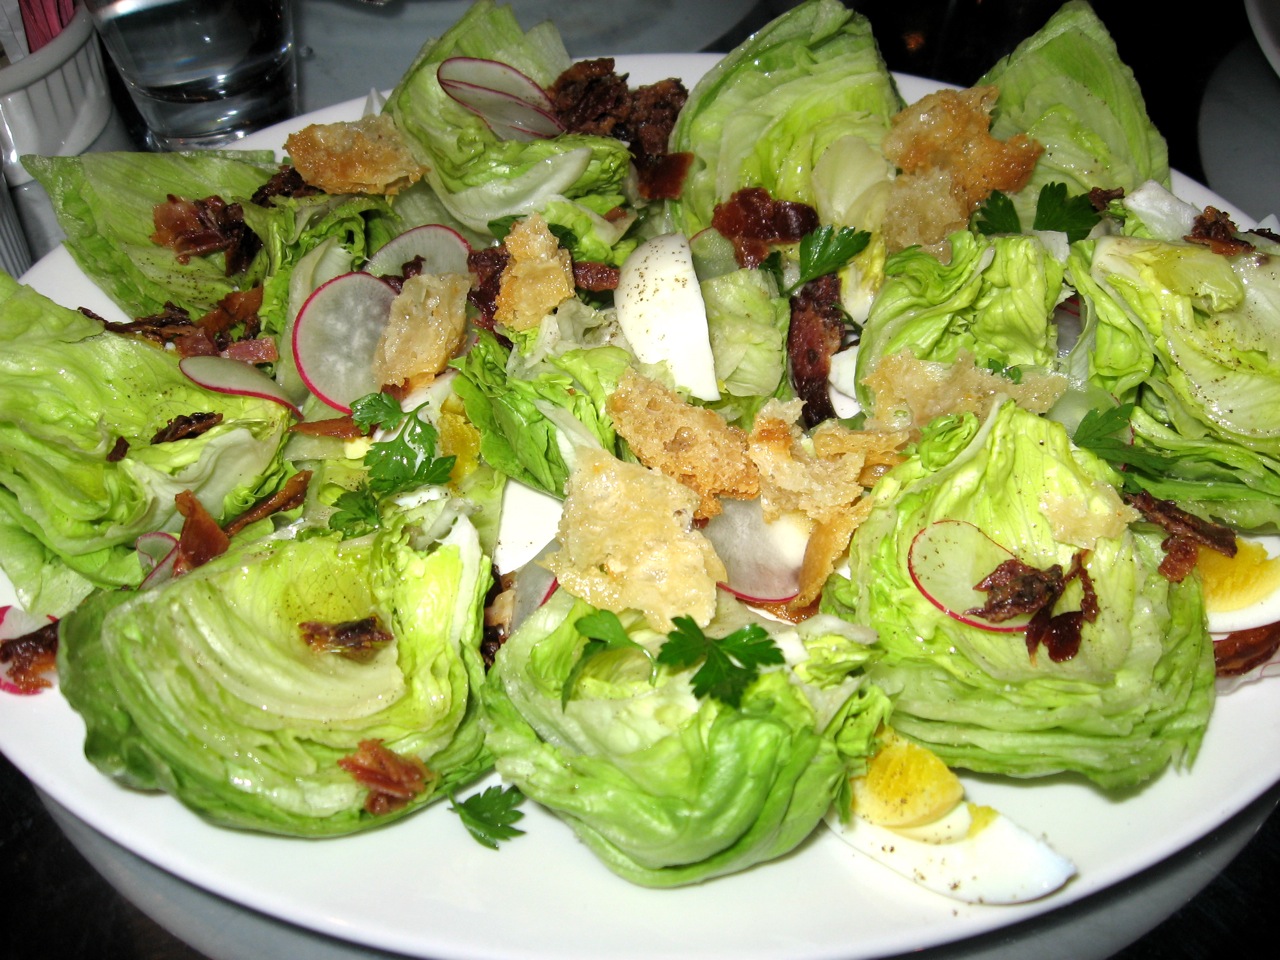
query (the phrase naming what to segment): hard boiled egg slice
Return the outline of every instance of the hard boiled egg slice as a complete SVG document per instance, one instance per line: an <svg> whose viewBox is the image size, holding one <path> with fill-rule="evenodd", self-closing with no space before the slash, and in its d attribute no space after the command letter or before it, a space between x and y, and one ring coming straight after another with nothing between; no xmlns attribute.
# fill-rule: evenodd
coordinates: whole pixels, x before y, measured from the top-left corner
<svg viewBox="0 0 1280 960"><path fill-rule="evenodd" d="M1197 565L1200 573L1210 633L1217 635L1263 626L1280 621L1280 536L1262 536L1253 538L1237 538L1237 554L1232 559L1206 548L1201 549Z"/></svg>
<svg viewBox="0 0 1280 960"><path fill-rule="evenodd" d="M827 814L827 825L852 848L921 886L948 897L970 903L1009 904L1039 899L1062 886L1076 872L1072 863L1005 816L990 808L961 802L947 815L927 826L895 829L881 826L855 814L845 824L834 810Z"/></svg>
<svg viewBox="0 0 1280 960"><path fill-rule="evenodd" d="M1072 863L994 809L963 802L963 784L935 753L885 728L880 735L881 746L868 763L866 774L851 779L852 814L842 818L834 806L825 819L832 830L854 849L920 885L948 897L974 903L1005 904L1037 899L1058 888L1075 873Z"/></svg>
<svg viewBox="0 0 1280 960"><path fill-rule="evenodd" d="M643 363L666 363L676 386L705 401L714 401L720 398L709 337L706 311L688 240L680 234L667 234L652 238L640 244L623 263L614 297L619 326L636 355Z"/></svg>

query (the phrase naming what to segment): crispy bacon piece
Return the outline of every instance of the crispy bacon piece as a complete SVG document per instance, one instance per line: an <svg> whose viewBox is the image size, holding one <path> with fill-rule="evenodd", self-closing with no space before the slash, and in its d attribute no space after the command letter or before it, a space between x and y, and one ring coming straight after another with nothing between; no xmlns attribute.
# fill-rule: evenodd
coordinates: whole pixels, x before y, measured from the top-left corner
<svg viewBox="0 0 1280 960"><path fill-rule="evenodd" d="M473 276L473 282L467 298L480 314L475 321L476 325L486 329L492 330L497 307L497 298L500 288L502 272L512 258L503 246L496 246L473 251L468 256L468 267Z"/></svg>
<svg viewBox="0 0 1280 960"><path fill-rule="evenodd" d="M125 437L119 436L116 440L106 457L107 462L113 463L121 461L127 455L129 448L129 443Z"/></svg>
<svg viewBox="0 0 1280 960"><path fill-rule="evenodd" d="M840 282L838 276L830 274L807 283L791 299L791 317L787 344L791 379L798 396L804 401L802 416L805 426L811 428L836 415L828 389L831 359L841 346L845 330L844 313L840 299Z"/></svg>
<svg viewBox="0 0 1280 960"><path fill-rule="evenodd" d="M1044 647L1053 663L1072 659L1079 650L1083 623L1096 621L1099 611L1096 591L1084 563L1086 552L1082 550L1073 556L1070 569L1064 574L1058 563L1042 571L1014 558L1003 562L974 588L988 593L987 603L965 612L998 623L1029 612L1033 615L1026 628L1025 641L1028 653L1033 662L1040 647ZM1056 614L1052 610L1070 582L1079 579L1083 593L1080 609Z"/></svg>
<svg viewBox="0 0 1280 960"><path fill-rule="evenodd" d="M153 211L154 233L150 236L153 242L173 249L179 262L185 264L194 256L203 256L222 251L225 255L225 274L229 276L244 272L261 246L261 240L244 224L242 207L238 204L228 204L218 195L193 201L169 194L166 201L156 205Z"/></svg>
<svg viewBox="0 0 1280 960"><path fill-rule="evenodd" d="M631 94L630 113L627 123L628 140L634 153L640 156L652 157L667 154L670 135L680 111L688 99L688 91L679 79L669 78L638 88Z"/></svg>
<svg viewBox="0 0 1280 960"><path fill-rule="evenodd" d="M175 500L178 512L185 518L176 549L173 576L179 576L226 552L231 540L191 491L183 490L176 495Z"/></svg>
<svg viewBox="0 0 1280 960"><path fill-rule="evenodd" d="M263 297L263 288L259 285L243 291L232 291L222 298L216 307L198 320L198 325L213 338L226 337L235 326L245 325L247 337L256 336L260 326L259 312Z"/></svg>
<svg viewBox="0 0 1280 960"><path fill-rule="evenodd" d="M338 764L369 790L363 809L374 815L382 815L395 811L426 790L427 783L436 778L418 758L399 755L385 747L379 738L359 741L357 752L337 760Z"/></svg>
<svg viewBox="0 0 1280 960"><path fill-rule="evenodd" d="M344 415L322 420L298 422L291 425L290 431L310 436L324 436L338 439L351 440L367 435L355 422L351 415Z"/></svg>
<svg viewBox="0 0 1280 960"><path fill-rule="evenodd" d="M686 178L694 160L694 154L690 152L669 152L659 155L643 155L635 157L635 164L638 177L637 188L641 196L648 200L679 199Z"/></svg>
<svg viewBox="0 0 1280 960"><path fill-rule="evenodd" d="M237 340L230 343L219 353L224 357L251 365L274 362L280 358L276 342L267 336L258 338Z"/></svg>
<svg viewBox="0 0 1280 960"><path fill-rule="evenodd" d="M1228 557L1235 556L1237 549L1235 533L1228 527L1202 519L1179 508L1173 501L1155 499L1148 491L1125 495L1125 501L1139 511L1147 521L1157 524L1170 535L1161 543L1166 555L1157 570L1171 582L1181 582L1195 566L1198 545L1203 545Z"/></svg>
<svg viewBox="0 0 1280 960"><path fill-rule="evenodd" d="M278 512L282 512L297 508L304 502L312 471L302 470L290 477L277 492L259 500L252 507L229 522L223 528L226 535L231 538L249 525Z"/></svg>
<svg viewBox="0 0 1280 960"><path fill-rule="evenodd" d="M1098 187L1094 187L1089 191L1088 198L1095 211L1104 212L1112 201L1122 199L1125 195L1125 190L1121 187L1109 189Z"/></svg>
<svg viewBox="0 0 1280 960"><path fill-rule="evenodd" d="M1216 676L1224 677L1240 676L1269 661L1280 648L1280 622L1232 633L1214 643L1215 670Z"/></svg>
<svg viewBox="0 0 1280 960"><path fill-rule="evenodd" d="M764 188L755 187L738 190L726 201L717 205L713 214L711 225L734 244L736 260L741 267L748 268L758 267L769 255L771 245L796 242L820 226L818 216L814 209L803 203L774 200Z"/></svg>
<svg viewBox="0 0 1280 960"><path fill-rule="evenodd" d="M1002 562L973 588L987 593L987 599L983 606L966 610L967 614L980 616L992 622L999 623L1027 613L1036 613L1047 605L1051 607L1063 591L1064 575L1061 565L1055 564L1045 570L1033 567L1014 557Z"/></svg>
<svg viewBox="0 0 1280 960"><path fill-rule="evenodd" d="M269 362L279 358L274 351L258 345L239 347L234 345L241 340L253 341L257 337L261 324L258 314L263 292L260 285L244 291L233 291L224 297L214 309L196 321L192 320L187 310L168 301L160 314L141 317L129 322L107 324L105 329L115 333L141 336L161 346L172 344L179 357L223 354L241 357L263 357L249 362ZM237 340L232 338L231 331L238 326L243 329Z"/></svg>
<svg viewBox="0 0 1280 960"><path fill-rule="evenodd" d="M276 173L264 184L256 190L249 200L257 206L271 207L273 197L305 197L320 194L321 190L306 183L296 168L291 165L281 165Z"/></svg>
<svg viewBox="0 0 1280 960"><path fill-rule="evenodd" d="M617 267L604 263L592 261L575 261L572 265L574 286L592 292L600 292L616 289L619 281L620 271Z"/></svg>
<svg viewBox="0 0 1280 960"><path fill-rule="evenodd" d="M557 78L548 91L555 114L568 132L619 138L618 132L625 123L630 97L626 76L615 73L615 61L610 57L575 62Z"/></svg>
<svg viewBox="0 0 1280 960"><path fill-rule="evenodd" d="M1208 205L1202 213L1195 219L1191 233L1183 238L1187 241L1207 246L1216 254L1227 256L1235 255L1253 250L1253 245L1236 236L1237 228L1228 214Z"/></svg>
<svg viewBox="0 0 1280 960"><path fill-rule="evenodd" d="M199 412L188 415L180 415L170 420L165 427L158 431L151 439L152 444L172 442L201 435L221 422L224 416L219 412Z"/></svg>
<svg viewBox="0 0 1280 960"><path fill-rule="evenodd" d="M55 669L58 638L56 622L51 622L27 634L0 641L0 663L8 665L8 679L21 693L30 694L52 686L46 675Z"/></svg>
<svg viewBox="0 0 1280 960"><path fill-rule="evenodd" d="M336 623L309 621L299 623L299 631L304 642L315 652L336 654L345 658L361 662L367 661L394 639L392 635L383 625L377 614L361 619Z"/></svg>

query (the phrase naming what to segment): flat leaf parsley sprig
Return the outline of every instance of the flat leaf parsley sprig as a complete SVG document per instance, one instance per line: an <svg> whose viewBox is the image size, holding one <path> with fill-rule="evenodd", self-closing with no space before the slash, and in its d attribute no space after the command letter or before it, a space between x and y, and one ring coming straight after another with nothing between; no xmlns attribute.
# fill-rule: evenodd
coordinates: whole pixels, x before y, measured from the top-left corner
<svg viewBox="0 0 1280 960"><path fill-rule="evenodd" d="M783 653L771 636L758 623L742 627L719 639L708 637L690 617L674 617L675 629L658 652L657 662L666 666L687 667L702 664L692 677L693 693L699 697L711 697L737 709L746 689L758 675L760 666L784 663Z"/></svg>

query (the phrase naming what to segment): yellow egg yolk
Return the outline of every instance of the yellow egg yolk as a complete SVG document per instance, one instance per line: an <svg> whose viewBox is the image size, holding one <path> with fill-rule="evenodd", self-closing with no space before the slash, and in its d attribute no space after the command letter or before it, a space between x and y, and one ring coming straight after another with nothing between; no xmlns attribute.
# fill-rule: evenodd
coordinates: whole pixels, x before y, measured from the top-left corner
<svg viewBox="0 0 1280 960"><path fill-rule="evenodd" d="M1223 612L1241 609L1271 594L1280 588L1280 558L1269 558L1261 545L1250 541L1238 540L1236 556L1230 557L1204 547L1200 547L1197 564L1200 572L1206 607L1209 612Z"/></svg>
<svg viewBox="0 0 1280 960"><path fill-rule="evenodd" d="M963 797L963 787L956 775L930 750L891 734L869 762L866 775L851 780L854 812L872 822L887 827L912 827L930 823L948 813Z"/></svg>

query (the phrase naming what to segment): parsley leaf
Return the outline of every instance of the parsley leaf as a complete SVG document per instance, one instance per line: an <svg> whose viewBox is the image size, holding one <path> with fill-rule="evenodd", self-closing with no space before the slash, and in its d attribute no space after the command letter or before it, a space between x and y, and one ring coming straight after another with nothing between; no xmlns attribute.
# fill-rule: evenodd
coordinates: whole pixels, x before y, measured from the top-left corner
<svg viewBox="0 0 1280 960"><path fill-rule="evenodd" d="M988 198L979 208L976 215L975 225L982 235L1021 233L1021 221L1011 199L1004 193L998 190L992 192Z"/></svg>
<svg viewBox="0 0 1280 960"><path fill-rule="evenodd" d="M1172 459L1139 447L1116 437L1117 433L1128 430L1130 417L1135 406L1131 401L1109 409L1092 409L1085 414L1076 429L1072 439L1075 444L1114 464L1133 466L1146 472L1159 473L1167 471L1173 463Z"/></svg>
<svg viewBox="0 0 1280 960"><path fill-rule="evenodd" d="M610 611L595 611L578 619L575 625L580 635L588 638L588 642L584 647L577 661L571 669L562 686L561 693L562 708L566 705L587 663L596 656L607 651L634 648L649 656L648 650L630 638L617 615Z"/></svg>
<svg viewBox="0 0 1280 960"><path fill-rule="evenodd" d="M760 665L784 663L784 656L770 635L758 623L745 626L719 639L707 637L695 621L688 617L675 617L676 630L670 632L657 657L659 664L678 667L688 667L701 663L692 680L694 694L699 697L711 697L735 708L739 706L744 690L757 677Z"/></svg>
<svg viewBox="0 0 1280 960"><path fill-rule="evenodd" d="M1102 217L1095 209L1087 194L1068 196L1066 184L1056 182L1047 184L1040 190L1032 229L1065 231L1069 242L1075 242L1085 238Z"/></svg>
<svg viewBox="0 0 1280 960"><path fill-rule="evenodd" d="M837 230L832 225L825 225L801 237L799 245L799 279L787 292L792 292L811 280L838 271L866 248L870 240L870 232L859 231L849 227L842 227Z"/></svg>
<svg viewBox="0 0 1280 960"><path fill-rule="evenodd" d="M372 531L378 524L379 519L377 499L369 489L367 484L362 483L355 490L345 492L338 496L334 503L336 511L330 518L329 524L330 528L343 534L343 539L359 536Z"/></svg>
<svg viewBox="0 0 1280 960"><path fill-rule="evenodd" d="M522 215L510 215L489 221L487 226L491 234L496 238L499 243L503 242L511 230L518 221L524 218Z"/></svg>
<svg viewBox="0 0 1280 960"><path fill-rule="evenodd" d="M352 405L352 419L360 429L366 433L376 427L394 429L403 419L405 415L398 402L388 394L379 392L366 395L354 401Z"/></svg>
<svg viewBox="0 0 1280 960"><path fill-rule="evenodd" d="M447 482L456 457L435 458L435 451L438 433L435 427L418 415L420 407L405 419L398 433L388 440L373 444L365 455L364 462L369 470L369 486L375 493L383 496L427 485Z"/></svg>
<svg viewBox="0 0 1280 960"><path fill-rule="evenodd" d="M985 365L986 369L1009 380L1016 385L1022 383L1022 371L1020 367L1016 365L1004 366L999 359L991 358Z"/></svg>
<svg viewBox="0 0 1280 960"><path fill-rule="evenodd" d="M460 802L451 793L450 802L452 811L459 815L465 827L478 842L492 849L497 849L500 841L511 839L525 833L512 825L525 815L516 808L524 801L524 796L516 786L506 787L492 786Z"/></svg>

